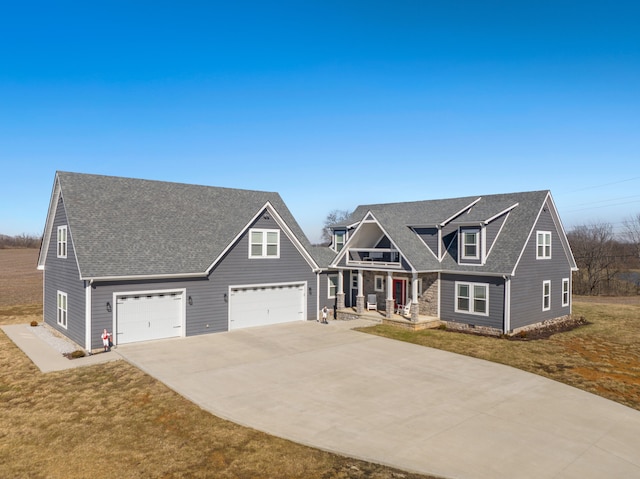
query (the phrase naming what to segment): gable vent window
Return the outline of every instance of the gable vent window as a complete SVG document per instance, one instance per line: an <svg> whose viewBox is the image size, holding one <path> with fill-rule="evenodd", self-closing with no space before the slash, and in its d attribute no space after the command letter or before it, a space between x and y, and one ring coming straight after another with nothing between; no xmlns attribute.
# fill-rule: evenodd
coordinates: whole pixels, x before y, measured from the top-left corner
<svg viewBox="0 0 640 479"><path fill-rule="evenodd" d="M258 229L251 229L249 233L250 240L249 243L249 258L279 258L280 248L280 230Z"/></svg>
<svg viewBox="0 0 640 479"><path fill-rule="evenodd" d="M67 226L65 225L63 226L59 226L57 230L57 258L67 258Z"/></svg>
<svg viewBox="0 0 640 479"><path fill-rule="evenodd" d="M537 231L537 242L536 259L551 259L551 232L543 231Z"/></svg>

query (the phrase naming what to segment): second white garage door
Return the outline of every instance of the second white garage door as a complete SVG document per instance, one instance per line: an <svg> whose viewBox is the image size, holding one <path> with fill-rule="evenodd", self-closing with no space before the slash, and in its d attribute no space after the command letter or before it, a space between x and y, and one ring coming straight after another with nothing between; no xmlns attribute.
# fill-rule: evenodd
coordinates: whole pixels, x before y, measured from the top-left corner
<svg viewBox="0 0 640 479"><path fill-rule="evenodd" d="M258 326L304 320L306 319L305 297L305 284L288 284L284 285L241 287L231 288L230 294L229 313L230 321L229 330Z"/></svg>
<svg viewBox="0 0 640 479"><path fill-rule="evenodd" d="M182 336L183 312L184 312L183 295L179 292L165 292L149 294L142 293L134 294L118 295L117 299L116 322L116 338L117 344L124 344L134 342Z"/></svg>

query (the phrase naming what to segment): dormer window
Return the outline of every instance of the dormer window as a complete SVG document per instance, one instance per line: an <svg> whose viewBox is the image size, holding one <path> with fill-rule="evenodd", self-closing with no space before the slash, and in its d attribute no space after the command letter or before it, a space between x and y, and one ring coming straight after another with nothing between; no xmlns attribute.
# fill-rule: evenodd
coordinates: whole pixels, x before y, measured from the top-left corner
<svg viewBox="0 0 640 479"><path fill-rule="evenodd" d="M259 229L251 229L249 233L250 238L249 251L249 258L279 258L279 242L280 232L279 230Z"/></svg>
<svg viewBox="0 0 640 479"><path fill-rule="evenodd" d="M479 229L460 229L461 241L461 259L466 260L476 260L480 258L480 233Z"/></svg>
<svg viewBox="0 0 640 479"><path fill-rule="evenodd" d="M334 234L334 245L336 252L340 252L344 246L346 234L345 231L336 231Z"/></svg>

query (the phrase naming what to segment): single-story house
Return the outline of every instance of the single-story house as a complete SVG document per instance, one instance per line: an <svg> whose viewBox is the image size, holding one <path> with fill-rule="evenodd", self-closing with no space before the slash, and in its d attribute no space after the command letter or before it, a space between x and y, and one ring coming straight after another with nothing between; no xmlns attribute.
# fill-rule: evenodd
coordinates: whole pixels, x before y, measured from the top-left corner
<svg viewBox="0 0 640 479"><path fill-rule="evenodd" d="M334 226L332 246L312 246L278 193L64 172L56 172L38 263L43 272L43 320L87 350L100 349L102 329L112 331L114 344L205 334L261 325L317 319L322 306L364 312L366 295L376 294L378 310L388 316L395 313L399 305L409 304L413 321L426 314L448 321L508 331L568 315L571 308L570 280L575 263L549 191L358 207L348 223Z"/></svg>

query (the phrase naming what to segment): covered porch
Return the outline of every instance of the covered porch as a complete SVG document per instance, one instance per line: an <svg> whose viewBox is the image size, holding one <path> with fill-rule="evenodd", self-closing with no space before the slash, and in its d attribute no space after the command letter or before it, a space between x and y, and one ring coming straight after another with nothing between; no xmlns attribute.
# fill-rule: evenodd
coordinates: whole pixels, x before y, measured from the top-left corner
<svg viewBox="0 0 640 479"><path fill-rule="evenodd" d="M374 311L364 310L358 313L356 307L345 307L345 308L336 310L335 319L340 320L367 319L382 324L387 324L406 329L414 330L433 329L437 328L444 324L439 318L432 316L418 314L417 321L395 312L388 316L386 311Z"/></svg>

